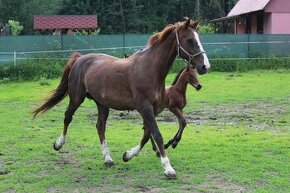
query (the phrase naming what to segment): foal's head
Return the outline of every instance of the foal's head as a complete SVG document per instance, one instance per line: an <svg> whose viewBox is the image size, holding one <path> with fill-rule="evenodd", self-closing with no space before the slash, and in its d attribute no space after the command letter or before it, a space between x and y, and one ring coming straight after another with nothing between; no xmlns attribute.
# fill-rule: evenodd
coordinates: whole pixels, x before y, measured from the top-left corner
<svg viewBox="0 0 290 193"><path fill-rule="evenodd" d="M180 27L174 32L176 33L177 45L178 55L182 58L186 60L187 64L192 66L196 68L197 72L201 75L207 73L210 67L210 63L201 43L199 36L196 30L198 25L199 21L194 21L188 18L186 21L180 23Z"/></svg>
<svg viewBox="0 0 290 193"><path fill-rule="evenodd" d="M199 81L197 76L198 76L196 69L192 68L194 67L188 66L184 69L184 76L187 82L197 90L199 90L203 87L202 86Z"/></svg>

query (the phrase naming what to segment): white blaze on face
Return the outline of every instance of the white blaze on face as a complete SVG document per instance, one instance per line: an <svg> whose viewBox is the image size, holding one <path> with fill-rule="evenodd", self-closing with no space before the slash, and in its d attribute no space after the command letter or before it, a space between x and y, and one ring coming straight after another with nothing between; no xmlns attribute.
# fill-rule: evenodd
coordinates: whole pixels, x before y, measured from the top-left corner
<svg viewBox="0 0 290 193"><path fill-rule="evenodd" d="M196 31L193 31L194 35L195 38L201 51L204 52L202 55L203 55L204 60L204 64L207 70L210 68L210 64L207 56L205 53L205 51L206 50L204 50L199 37Z"/></svg>

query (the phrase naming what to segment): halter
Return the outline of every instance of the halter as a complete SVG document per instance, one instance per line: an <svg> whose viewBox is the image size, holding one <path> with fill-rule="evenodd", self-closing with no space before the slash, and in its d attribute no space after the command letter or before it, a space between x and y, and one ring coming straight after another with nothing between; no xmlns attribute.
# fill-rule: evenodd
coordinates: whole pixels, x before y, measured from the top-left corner
<svg viewBox="0 0 290 193"><path fill-rule="evenodd" d="M191 64L191 62L193 59L201 54L205 53L205 51L201 51L195 54L189 54L181 45L178 37L177 30L175 30L176 39L177 43L177 47L178 57L182 58L189 67ZM185 58L180 57L180 49L188 56L188 60L184 59Z"/></svg>

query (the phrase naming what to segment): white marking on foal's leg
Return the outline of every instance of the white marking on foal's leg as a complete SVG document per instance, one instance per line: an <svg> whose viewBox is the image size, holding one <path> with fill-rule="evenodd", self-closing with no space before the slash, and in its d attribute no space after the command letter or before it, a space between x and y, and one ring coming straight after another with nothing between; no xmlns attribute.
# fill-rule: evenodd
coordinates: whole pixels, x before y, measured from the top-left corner
<svg viewBox="0 0 290 193"><path fill-rule="evenodd" d="M168 177L174 177L176 176L176 172L175 171L170 164L168 157L161 157L161 163L164 169L165 169L164 174Z"/></svg>
<svg viewBox="0 0 290 193"><path fill-rule="evenodd" d="M104 162L106 166L112 166L113 164L113 160L110 155L109 148L108 144L107 143L105 139L102 144L102 153L104 158Z"/></svg>
<svg viewBox="0 0 290 193"><path fill-rule="evenodd" d="M141 149L141 147L142 146L138 145L137 146L128 151L126 151L123 157L124 162L125 161L128 161L133 158L133 157L138 155Z"/></svg>
<svg viewBox="0 0 290 193"><path fill-rule="evenodd" d="M58 150L65 144L66 135L65 135L62 133L60 137L55 141L54 147L57 151Z"/></svg>

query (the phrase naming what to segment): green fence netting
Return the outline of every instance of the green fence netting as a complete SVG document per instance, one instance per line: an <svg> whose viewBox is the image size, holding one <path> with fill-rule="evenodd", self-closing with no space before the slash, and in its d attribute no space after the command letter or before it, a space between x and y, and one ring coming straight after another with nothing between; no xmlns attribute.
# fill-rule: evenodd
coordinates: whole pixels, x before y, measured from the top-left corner
<svg viewBox="0 0 290 193"><path fill-rule="evenodd" d="M97 52L111 54L122 57L125 53L130 54L139 50L145 47L146 43L150 36L149 34L128 34L124 35L65 35L55 36L51 35L31 36L0 36L0 61L12 61L21 59L48 58L61 58L66 59L74 51L85 53ZM201 39L208 56L211 59L252 58L258 58L278 56L279 57L288 57L290 52L290 35L271 35L259 34L255 35L251 34L245 34L241 35L233 34L201 34Z"/></svg>

